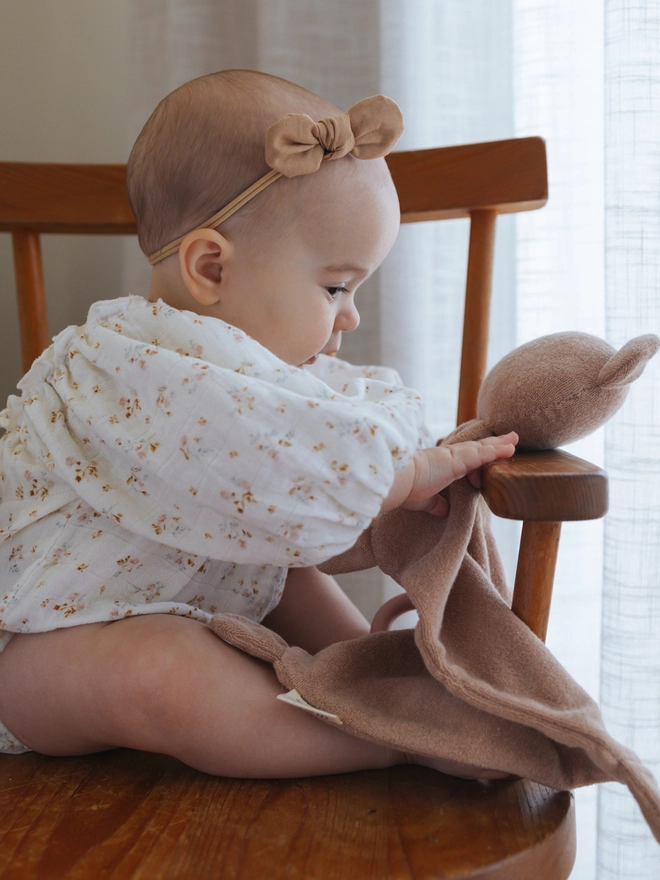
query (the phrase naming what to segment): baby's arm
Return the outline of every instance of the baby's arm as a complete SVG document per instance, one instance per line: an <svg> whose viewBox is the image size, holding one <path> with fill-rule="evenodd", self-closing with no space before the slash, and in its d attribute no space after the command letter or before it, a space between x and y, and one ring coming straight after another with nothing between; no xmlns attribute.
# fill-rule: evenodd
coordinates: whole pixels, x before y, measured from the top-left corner
<svg viewBox="0 0 660 880"><path fill-rule="evenodd" d="M405 469L397 473L392 487L381 508L381 512L386 512L397 507L426 512L442 516L447 513L447 501L437 494L457 479L467 476L477 488L480 484L480 467L497 459L512 457L519 437L513 432L506 435L490 437L477 441L471 441L419 450Z"/></svg>

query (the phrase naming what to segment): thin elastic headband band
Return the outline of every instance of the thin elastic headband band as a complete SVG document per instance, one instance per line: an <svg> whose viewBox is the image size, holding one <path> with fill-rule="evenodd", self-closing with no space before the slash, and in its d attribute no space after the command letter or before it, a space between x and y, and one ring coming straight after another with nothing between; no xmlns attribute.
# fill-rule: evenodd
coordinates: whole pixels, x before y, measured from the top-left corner
<svg viewBox="0 0 660 880"><path fill-rule="evenodd" d="M268 186L284 175L280 172L271 170L214 215L207 221L197 228L201 229L210 228L215 228L227 219ZM152 266L175 253L188 233L187 233L152 254L148 259Z"/></svg>

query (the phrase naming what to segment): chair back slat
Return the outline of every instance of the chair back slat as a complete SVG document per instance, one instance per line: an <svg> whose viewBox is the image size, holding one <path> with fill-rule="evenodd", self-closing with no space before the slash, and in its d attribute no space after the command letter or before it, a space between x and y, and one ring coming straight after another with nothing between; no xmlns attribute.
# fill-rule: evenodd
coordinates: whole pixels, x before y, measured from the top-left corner
<svg viewBox="0 0 660 880"><path fill-rule="evenodd" d="M395 152L386 157L401 203L402 222L468 217L474 210L491 209L500 214L532 210L542 207L547 200L547 176L545 142L539 137L524 138L414 151Z"/></svg>
<svg viewBox="0 0 660 880"><path fill-rule="evenodd" d="M11 232L17 229L28 228L39 232L87 234L136 234L135 220L128 202L125 190L126 165L100 165L0 162L0 231Z"/></svg>

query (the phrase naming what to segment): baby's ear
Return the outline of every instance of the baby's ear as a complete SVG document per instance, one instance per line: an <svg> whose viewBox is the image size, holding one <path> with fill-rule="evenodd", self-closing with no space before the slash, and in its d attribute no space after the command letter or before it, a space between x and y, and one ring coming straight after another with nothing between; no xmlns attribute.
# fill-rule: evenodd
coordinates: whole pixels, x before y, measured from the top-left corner
<svg viewBox="0 0 660 880"><path fill-rule="evenodd" d="M597 381L598 385L611 388L622 387L635 381L642 373L647 363L656 353L660 348L660 338L654 334L647 334L633 339L628 342L606 362L600 371Z"/></svg>

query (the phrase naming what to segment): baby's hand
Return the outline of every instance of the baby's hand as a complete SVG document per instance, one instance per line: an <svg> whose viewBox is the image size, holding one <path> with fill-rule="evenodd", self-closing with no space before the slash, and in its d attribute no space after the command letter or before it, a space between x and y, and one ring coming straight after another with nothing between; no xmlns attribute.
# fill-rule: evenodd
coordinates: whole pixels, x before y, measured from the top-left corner
<svg viewBox="0 0 660 880"><path fill-rule="evenodd" d="M433 447L418 451L413 458L414 472L412 486L408 495L400 506L406 509L426 512L440 516L446 516L448 509L447 500L437 494L455 480L467 476L472 485L478 488L480 484L480 467L497 459L511 457L514 453L518 437L514 431L506 435L490 437L477 441L470 441L444 446Z"/></svg>

